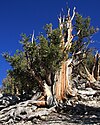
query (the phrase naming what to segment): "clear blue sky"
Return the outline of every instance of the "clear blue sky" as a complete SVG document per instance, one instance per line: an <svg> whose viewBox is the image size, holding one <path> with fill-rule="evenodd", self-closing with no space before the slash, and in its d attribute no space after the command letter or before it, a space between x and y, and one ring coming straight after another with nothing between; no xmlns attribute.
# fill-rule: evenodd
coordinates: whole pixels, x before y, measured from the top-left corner
<svg viewBox="0 0 100 125"><path fill-rule="evenodd" d="M63 8L66 13L66 3L68 3L69 7L72 8L75 6L76 6L76 10L85 17L90 16L92 20L92 25L94 25L96 27L100 27L100 0L0 0L0 85L2 84L2 80L6 77L6 70L10 68L8 63L4 60L2 56L1 57L2 52L6 52L7 51L12 54L17 50L15 49L21 49L21 45L19 44L20 36L21 33L26 33L27 35L32 34L32 31L35 30L35 34L38 35L38 33L42 31L42 27L47 23L52 23L55 28L57 25L57 17L61 11L61 8ZM92 45L94 46L95 45L100 51L100 32L98 32L93 39L95 42L96 43Z"/></svg>

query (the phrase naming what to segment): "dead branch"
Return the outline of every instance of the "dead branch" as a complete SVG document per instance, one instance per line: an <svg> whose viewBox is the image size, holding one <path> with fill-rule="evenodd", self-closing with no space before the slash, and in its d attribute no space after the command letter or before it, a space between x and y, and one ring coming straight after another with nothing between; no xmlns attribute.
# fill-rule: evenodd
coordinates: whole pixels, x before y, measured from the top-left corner
<svg viewBox="0 0 100 125"><path fill-rule="evenodd" d="M99 77L99 57L98 50L96 54L95 53L94 61L94 65L92 70L92 74L97 81Z"/></svg>
<svg viewBox="0 0 100 125"><path fill-rule="evenodd" d="M76 7L74 7L73 12L73 14L71 20L72 21L75 16L75 13Z"/></svg>
<svg viewBox="0 0 100 125"><path fill-rule="evenodd" d="M94 75L91 75L86 67L86 65L84 68L86 72L87 76L87 78L91 83L96 82L96 79L92 76Z"/></svg>
<svg viewBox="0 0 100 125"><path fill-rule="evenodd" d="M72 25L72 21L75 15L75 10L76 8L74 6L72 18L70 15L70 9L68 9L68 11L67 24L66 24L68 31L67 32L68 34L67 41L66 41L64 46L66 50L70 49L72 44L72 40L74 36L72 34L72 29L73 31Z"/></svg>

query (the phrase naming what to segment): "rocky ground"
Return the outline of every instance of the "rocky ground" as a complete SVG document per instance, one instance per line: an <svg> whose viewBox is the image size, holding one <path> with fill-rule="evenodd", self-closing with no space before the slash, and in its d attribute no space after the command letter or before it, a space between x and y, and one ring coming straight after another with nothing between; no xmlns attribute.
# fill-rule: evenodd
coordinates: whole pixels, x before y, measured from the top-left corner
<svg viewBox="0 0 100 125"><path fill-rule="evenodd" d="M91 86L86 85L86 81L82 80L80 80L78 84L77 91L77 97L69 98L66 104L59 104L58 106L54 106L50 108L42 107L38 107L34 105L35 103L35 102L32 97L32 99L24 101L23 102L17 97L9 95L9 96L4 95L0 94L0 125L100 125L100 87L99 82L96 83ZM72 81L75 82L75 80ZM78 83L78 80L77 81ZM76 85L77 87L77 84Z"/></svg>

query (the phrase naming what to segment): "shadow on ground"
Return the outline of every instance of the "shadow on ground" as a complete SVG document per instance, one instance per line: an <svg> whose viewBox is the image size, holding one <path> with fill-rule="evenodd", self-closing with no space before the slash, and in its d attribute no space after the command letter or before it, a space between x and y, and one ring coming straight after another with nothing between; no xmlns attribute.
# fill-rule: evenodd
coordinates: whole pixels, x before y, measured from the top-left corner
<svg viewBox="0 0 100 125"><path fill-rule="evenodd" d="M61 109L56 109L60 112L60 114L64 116L61 117L65 116L70 118L68 119L67 119L70 123L74 123L89 124L94 124L92 125L99 123L100 123L100 108L93 107L91 106L87 106L83 104L77 104L75 107L67 105L65 109L64 107L61 111L61 113L60 110Z"/></svg>

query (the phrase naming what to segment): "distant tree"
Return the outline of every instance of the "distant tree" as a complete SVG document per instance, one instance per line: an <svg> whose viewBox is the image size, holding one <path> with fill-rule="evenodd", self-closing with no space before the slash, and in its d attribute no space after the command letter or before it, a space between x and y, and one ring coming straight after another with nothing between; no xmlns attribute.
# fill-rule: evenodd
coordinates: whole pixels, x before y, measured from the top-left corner
<svg viewBox="0 0 100 125"><path fill-rule="evenodd" d="M14 90L12 86L13 86L12 79L11 77L7 75L7 77L2 81L3 85L3 89L2 87L4 93L8 93L6 94L12 93L13 94L12 90L13 91Z"/></svg>

